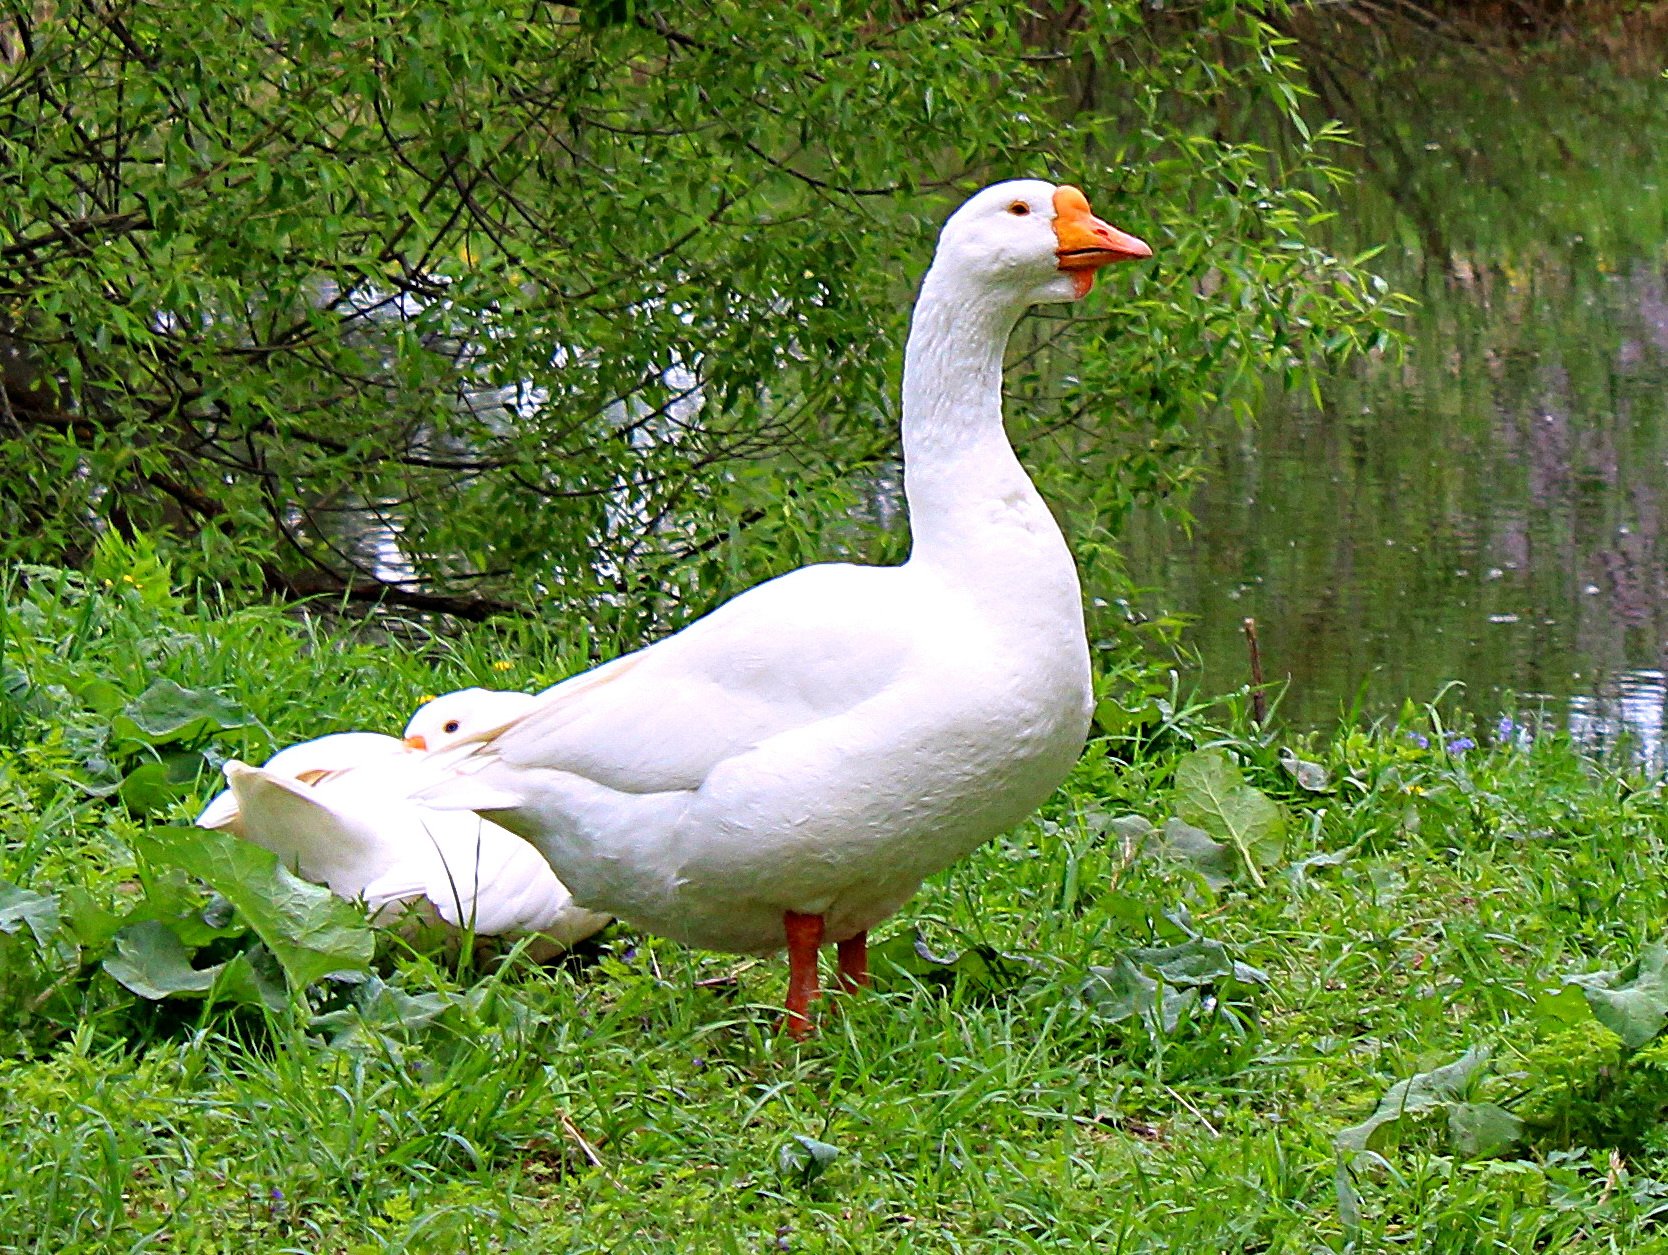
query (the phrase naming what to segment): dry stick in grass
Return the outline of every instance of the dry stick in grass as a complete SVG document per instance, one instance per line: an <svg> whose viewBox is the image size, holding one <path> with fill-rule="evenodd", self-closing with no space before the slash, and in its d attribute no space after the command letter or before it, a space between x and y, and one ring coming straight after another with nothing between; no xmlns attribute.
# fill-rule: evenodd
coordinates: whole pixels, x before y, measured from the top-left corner
<svg viewBox="0 0 1668 1255"><path fill-rule="evenodd" d="M594 1146L584 1136L566 1111L558 1111L559 1120L568 1136L576 1143L586 1159L617 1189L624 1190L623 1185L608 1169Z"/></svg>
<svg viewBox="0 0 1668 1255"><path fill-rule="evenodd" d="M1243 621L1243 629L1247 639L1252 683L1251 693L1253 720L1259 728L1265 723L1267 714L1262 667L1255 619L1247 616Z"/></svg>

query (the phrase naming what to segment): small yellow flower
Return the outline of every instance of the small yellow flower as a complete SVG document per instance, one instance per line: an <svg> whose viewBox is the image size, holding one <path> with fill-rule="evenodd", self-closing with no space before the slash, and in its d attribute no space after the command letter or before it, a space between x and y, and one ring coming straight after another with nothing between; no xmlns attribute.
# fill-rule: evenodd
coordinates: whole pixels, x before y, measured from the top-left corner
<svg viewBox="0 0 1668 1255"><path fill-rule="evenodd" d="M426 704L436 699L436 694L424 694L419 696L418 701L419 706Z"/></svg>
<svg viewBox="0 0 1668 1255"><path fill-rule="evenodd" d="M515 664L509 660L499 660L492 664L493 671L504 672L511 670Z"/></svg>

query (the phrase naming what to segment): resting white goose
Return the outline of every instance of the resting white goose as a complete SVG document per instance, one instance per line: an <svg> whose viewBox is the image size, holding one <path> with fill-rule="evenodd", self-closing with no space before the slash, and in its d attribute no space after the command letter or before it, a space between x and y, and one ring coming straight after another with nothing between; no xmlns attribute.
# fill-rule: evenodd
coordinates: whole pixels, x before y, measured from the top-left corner
<svg viewBox="0 0 1668 1255"><path fill-rule="evenodd" d="M538 933L565 948L602 928L609 917L575 908L567 891L538 852L515 834L466 812L436 810L411 800L411 793L433 777L421 751L455 744L459 738L502 722L535 702L528 694L471 689L436 698L419 709L401 738L361 732L339 733L284 749L259 769L233 759L223 766L230 787L211 802L197 821L201 826L227 829L277 854L286 865L346 898L363 898L380 916L426 901L438 918L455 927L470 927L479 936Z"/></svg>
<svg viewBox="0 0 1668 1255"><path fill-rule="evenodd" d="M1146 244L1096 219L1077 188L1022 179L975 194L946 224L915 309L904 365L902 435L912 554L903 566L813 565L750 590L673 636L546 690L528 711L440 756L452 773L421 793L433 804L476 808L532 841L583 904L692 945L747 954L789 949L788 1031L809 1032L808 1005L818 995L817 948L836 942L842 985L867 983L866 931L898 910L925 878L1020 821L1060 783L1082 750L1091 712L1090 672L1077 573L1061 532L1006 441L1001 405L1002 357L1013 326L1030 305L1083 298L1105 264L1152 255Z"/></svg>

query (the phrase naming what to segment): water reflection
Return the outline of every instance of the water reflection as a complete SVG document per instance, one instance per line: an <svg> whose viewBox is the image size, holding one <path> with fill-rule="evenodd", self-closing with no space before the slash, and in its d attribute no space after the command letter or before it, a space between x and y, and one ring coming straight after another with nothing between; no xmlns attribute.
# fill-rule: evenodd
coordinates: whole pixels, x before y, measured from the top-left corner
<svg viewBox="0 0 1668 1255"><path fill-rule="evenodd" d="M1668 457L1668 278L1655 258L1611 265L1592 251L1551 250L1527 268L1470 260L1449 281L1426 288L1405 361L1372 363L1329 389L1323 406L1287 398L1270 405L1253 431L1218 425L1191 537L1154 517L1139 519L1126 544L1132 571L1160 605L1197 616L1190 640L1203 656L1205 688L1231 687L1245 680L1242 617L1259 620L1266 670L1291 682L1282 710L1298 725L1324 726L1356 705L1370 716L1437 693L1450 679L1465 683L1464 706L1490 724L1498 713L1536 706L1595 748L1628 740L1654 769L1664 764L1663 669L1668 663L1668 561L1664 536Z"/></svg>

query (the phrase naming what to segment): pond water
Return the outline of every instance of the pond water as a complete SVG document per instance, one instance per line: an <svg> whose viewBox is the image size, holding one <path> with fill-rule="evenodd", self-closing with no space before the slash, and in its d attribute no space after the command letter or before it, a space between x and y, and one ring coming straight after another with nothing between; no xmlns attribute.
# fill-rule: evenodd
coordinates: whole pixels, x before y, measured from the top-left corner
<svg viewBox="0 0 1668 1255"><path fill-rule="evenodd" d="M1655 87L1626 97L1656 111L1625 128L1560 138L1596 146L1578 159L1564 142L1482 194L1466 157L1502 134L1557 127L1570 105L1553 94L1497 110L1478 97L1424 118L1403 148L1429 154L1420 194L1450 235L1433 258L1429 232L1397 220L1380 188L1363 180L1342 215L1359 239L1397 239L1375 265L1418 300L1402 360L1365 362L1312 397L1272 397L1251 429L1225 419L1210 428L1205 483L1193 500L1191 530L1144 516L1125 539L1128 567L1155 607L1192 616L1184 644L1197 653L1203 692L1224 692L1249 678L1243 619L1257 619L1266 676L1286 686L1280 710L1288 724L1323 728L1343 715L1392 716L1406 697L1425 702L1459 680L1458 704L1491 728L1502 714L1533 713L1600 747L1624 740L1655 769L1664 766L1668 644L1668 224L1658 186L1668 187L1668 169L1643 138L1660 129L1664 101Z"/></svg>

